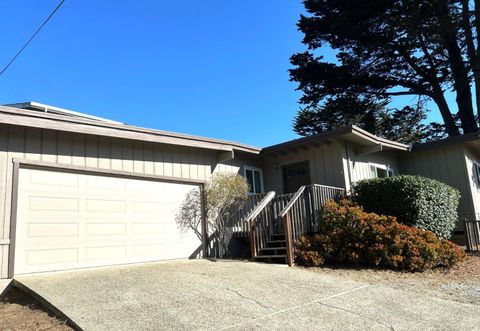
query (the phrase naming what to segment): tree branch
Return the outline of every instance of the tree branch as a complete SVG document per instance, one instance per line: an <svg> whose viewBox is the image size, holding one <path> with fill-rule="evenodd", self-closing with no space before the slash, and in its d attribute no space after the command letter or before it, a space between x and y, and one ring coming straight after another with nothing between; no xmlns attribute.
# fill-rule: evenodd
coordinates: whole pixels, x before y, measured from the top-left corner
<svg viewBox="0 0 480 331"><path fill-rule="evenodd" d="M363 94L367 94L383 96L399 96L414 95L418 95L433 96L428 92L424 93L420 93L417 91L410 90L391 92L385 92L387 91L382 92L376 91L360 90L356 90L355 92Z"/></svg>

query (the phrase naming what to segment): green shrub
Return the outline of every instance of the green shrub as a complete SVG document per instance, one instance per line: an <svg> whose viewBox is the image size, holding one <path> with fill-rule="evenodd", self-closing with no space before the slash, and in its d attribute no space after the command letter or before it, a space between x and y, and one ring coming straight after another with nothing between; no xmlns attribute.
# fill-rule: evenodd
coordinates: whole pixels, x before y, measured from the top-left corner
<svg viewBox="0 0 480 331"><path fill-rule="evenodd" d="M319 266L325 263L332 264L360 265L401 270L418 271L439 267L451 267L457 262L465 258L465 254L457 245L445 240L440 240L430 231L421 230L398 223L393 216L380 216L374 213L365 213L362 208L347 200L343 200L339 203L332 201L327 202L323 212L323 221L318 234L303 237L297 242L295 254L297 264L307 266Z"/></svg>
<svg viewBox="0 0 480 331"><path fill-rule="evenodd" d="M457 190L445 184L435 180L419 176L395 176L393 177L364 180L357 183L354 188L354 199L359 205L363 206L366 211L384 215L391 215L396 217L399 222L419 229L432 231L441 239L449 239L457 221L457 209L460 195Z"/></svg>

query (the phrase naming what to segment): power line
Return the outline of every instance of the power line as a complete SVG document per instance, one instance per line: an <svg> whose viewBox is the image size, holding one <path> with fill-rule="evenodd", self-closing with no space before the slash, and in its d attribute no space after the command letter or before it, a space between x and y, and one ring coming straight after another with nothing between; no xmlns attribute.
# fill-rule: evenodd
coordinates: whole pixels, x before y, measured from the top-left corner
<svg viewBox="0 0 480 331"><path fill-rule="evenodd" d="M2 70L0 73L0 77L16 59L30 43L35 37L55 14L65 1L66 0L62 0L57 6L44 21L40 26L28 40L20 49L12 59L8 63Z"/></svg>

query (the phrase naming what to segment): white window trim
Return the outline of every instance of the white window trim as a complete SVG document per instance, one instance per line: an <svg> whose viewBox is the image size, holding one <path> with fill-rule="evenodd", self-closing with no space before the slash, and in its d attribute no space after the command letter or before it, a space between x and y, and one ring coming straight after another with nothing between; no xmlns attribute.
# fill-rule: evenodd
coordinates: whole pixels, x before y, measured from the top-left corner
<svg viewBox="0 0 480 331"><path fill-rule="evenodd" d="M474 165L474 170L473 168L475 178L476 186L477 186L477 190L480 190L480 163L472 160Z"/></svg>
<svg viewBox="0 0 480 331"><path fill-rule="evenodd" d="M261 168L250 166L244 166L244 178L247 178L246 173L247 170L256 171L260 173L261 192L260 193L264 193L265 191L263 175L263 171ZM249 192L250 195L257 194L259 193L256 193ZM255 192L255 189L254 190Z"/></svg>
<svg viewBox="0 0 480 331"><path fill-rule="evenodd" d="M370 174L371 176L371 171L372 167L373 167L387 171L387 178L388 176L389 178L388 173L391 172L393 177L394 175L395 177L395 172L393 168L389 165L384 164L380 164L371 162L369 162L369 166ZM378 178L378 175L377 173L376 175L377 177L371 177L374 178Z"/></svg>

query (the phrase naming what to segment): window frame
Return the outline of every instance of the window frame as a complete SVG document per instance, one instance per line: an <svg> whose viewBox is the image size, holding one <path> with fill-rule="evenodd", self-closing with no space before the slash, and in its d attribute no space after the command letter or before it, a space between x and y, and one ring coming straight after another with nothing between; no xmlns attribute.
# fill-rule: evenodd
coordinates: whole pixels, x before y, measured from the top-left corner
<svg viewBox="0 0 480 331"><path fill-rule="evenodd" d="M381 164L370 162L369 161L369 166L370 174L371 178L387 178L395 176L395 172L393 168L389 165L385 164ZM386 171L386 177L378 177L378 174L377 169L380 169ZM375 168L375 176L371 176L373 175L373 168Z"/></svg>
<svg viewBox="0 0 480 331"><path fill-rule="evenodd" d="M248 170L252 171L253 188L253 192L248 192L249 195L260 194L265 192L264 187L263 171L261 168L257 167L249 166L245 165L244 168L244 178L247 179L247 175L246 174ZM255 192L255 178L254 173L255 171L259 173L260 177L260 192Z"/></svg>
<svg viewBox="0 0 480 331"><path fill-rule="evenodd" d="M480 190L480 163L475 161L473 161L474 169L475 180L477 185L477 190Z"/></svg>

